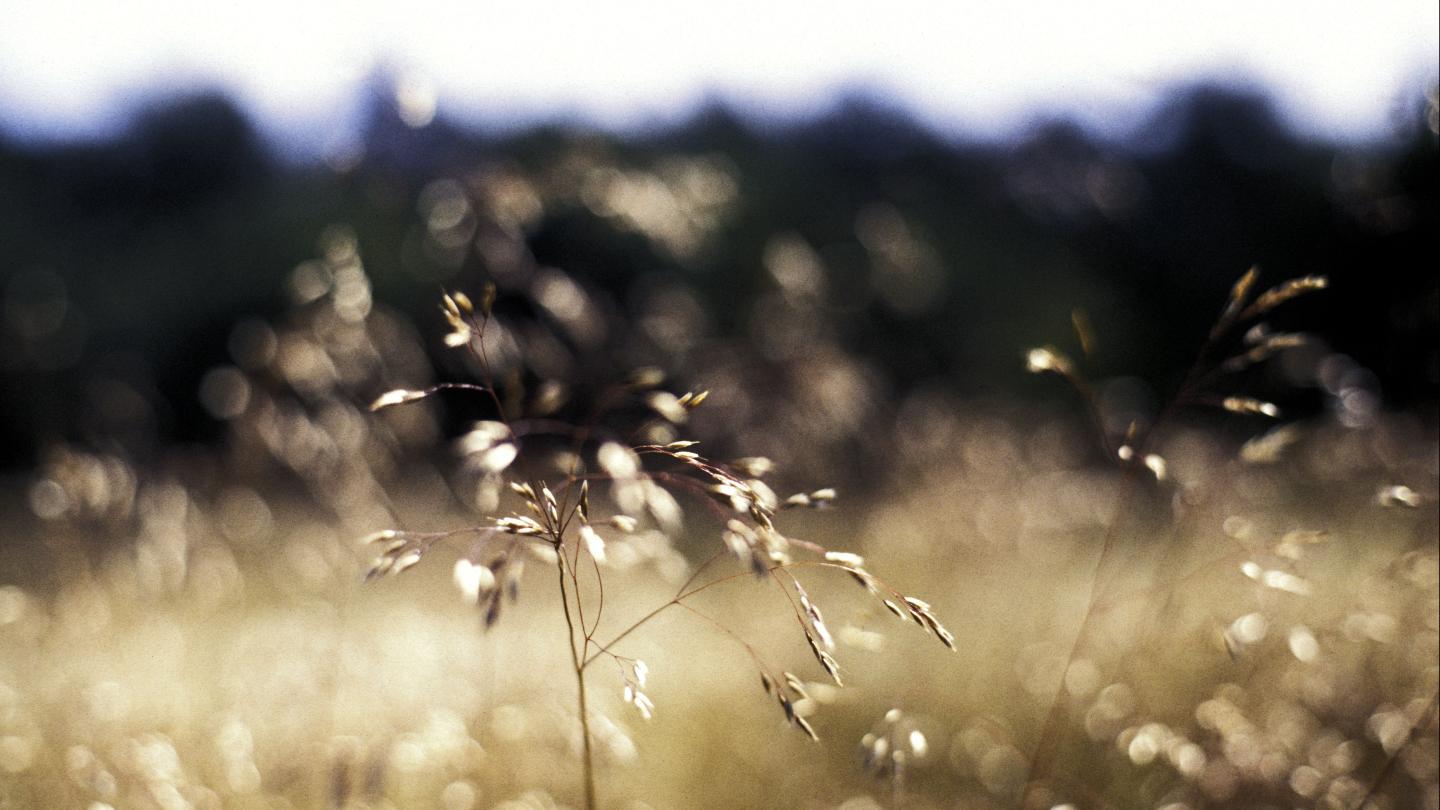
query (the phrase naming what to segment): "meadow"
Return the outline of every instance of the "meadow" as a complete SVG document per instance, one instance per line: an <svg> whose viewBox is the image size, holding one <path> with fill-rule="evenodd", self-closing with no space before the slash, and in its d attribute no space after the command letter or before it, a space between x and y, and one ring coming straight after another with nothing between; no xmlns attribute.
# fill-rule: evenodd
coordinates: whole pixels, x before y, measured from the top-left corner
<svg viewBox="0 0 1440 810"><path fill-rule="evenodd" d="M1338 383L1328 410L1289 422L1237 402L1204 418L1177 416L1155 430L1143 464L1107 463L1079 400L1057 380L1054 405L1017 407L916 394L865 440L895 458L884 477L856 493L778 471L779 501L796 491L806 502L775 514L786 535L858 556L892 588L927 599L944 632L886 605L852 570L801 570L806 598L824 607L838 670L832 678L803 645L818 625L726 551L726 519L702 508L716 493L680 494L673 519L642 504L639 525L604 531L605 601L602 638L622 630L707 570L719 583L614 645L624 655L587 671L589 729L582 736L565 639L568 610L542 553L514 578L516 601L465 576L475 551L441 537L412 570L363 583L378 531L441 532L482 525L545 499L501 486L492 440L448 436L441 399L477 392L434 390L416 331L372 304L358 257L343 243L294 279L324 270L319 292L279 323L244 322L231 342L236 364L207 379L206 403L228 426L216 448L180 448L149 468L74 446L54 448L23 486L7 487L6 530L12 538L0 599L0 802L4 807L163 808L542 808L582 806L581 751L592 742L599 807L989 808L1437 807L1437 439L1434 418L1379 411ZM789 412L738 415L720 376L713 393L668 421L639 406L644 435L674 442L768 419L844 423L843 404L812 398ZM844 453L765 434L803 473L824 468ZM535 438L529 480L575 473L576 457ZM755 670L759 660L796 675L784 714ZM436 393L370 411L385 380ZM554 412L557 391L540 386L517 400ZM479 336L504 347L486 304ZM691 446L657 443L683 471ZM594 598L593 585L576 579L569 598ZM639 393L663 417L676 403ZM953 652L930 636L952 634Z"/></svg>
<svg viewBox="0 0 1440 810"><path fill-rule="evenodd" d="M276 159L232 101L205 95L149 110L113 142L33 146L0 139L0 229L7 272L0 294L0 808L197 809L891 808L1440 810L1440 536L1435 273L1436 95L1404 99L1392 139L1338 146L1291 132L1264 96L1201 86L1181 90L1123 143L1053 121L1013 142L955 143L873 99L850 99L824 118L765 129L719 107L677 127L623 137L556 126L503 135L405 122L381 95L370 99L360 150L299 168Z"/></svg>

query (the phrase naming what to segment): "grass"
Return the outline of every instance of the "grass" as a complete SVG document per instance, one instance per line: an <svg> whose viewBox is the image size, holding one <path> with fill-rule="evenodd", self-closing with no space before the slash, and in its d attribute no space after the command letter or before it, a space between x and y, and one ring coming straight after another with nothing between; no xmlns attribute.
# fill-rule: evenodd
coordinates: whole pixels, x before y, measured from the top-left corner
<svg viewBox="0 0 1440 810"><path fill-rule="evenodd" d="M444 295L442 310L451 327L445 345L467 350L485 384L441 384L419 390L395 389L380 395L369 408L373 412L455 390L484 394L494 407L489 420L479 422L460 442L462 454L491 487L504 482L525 508L471 527L435 532L383 529L365 540L381 548L366 579L401 573L417 563L433 546L460 537L470 538L469 552L455 564L455 579L467 599L481 608L486 629L497 623L507 602L517 601L522 568L530 557L554 568L576 694L574 709L579 729L583 807L598 807L594 736L587 675L595 664L613 663L619 670L623 699L648 721L656 707L645 691L649 668L643 659L620 654L633 635L669 611L708 625L745 651L765 693L777 702L788 722L812 740L819 739L804 707L816 705L804 681L785 667L777 666L731 625L730 615L707 612L694 604L703 593L752 579L783 594L807 646L834 686L843 686L835 643L821 610L800 580L827 573L852 579L902 622L915 624L954 651L953 637L926 602L900 592L869 571L862 556L782 534L776 522L781 509L828 507L837 494L829 487L780 498L763 479L773 464L762 456L721 463L696 452L697 441L677 438L692 412L708 398L706 390L677 396L658 388L661 374L644 369L599 393L583 423L553 419L544 400L522 411L509 392L496 387L491 343L503 327L492 328L497 289L489 284L478 308L462 292ZM601 636L609 580L611 605L617 598L601 526L628 536L646 527L651 537L668 546L685 517L682 498L708 510L711 521L722 526L720 548L700 563L669 597ZM908 752L871 741L871 759L897 776ZM628 429L610 424L611 413L634 401L642 402L653 412ZM534 459L533 437L558 436L569 442L569 451ZM609 489L609 519L591 511L591 485ZM733 556L741 566L739 573L717 573L717 561ZM559 476L555 491L543 478Z"/></svg>
<svg viewBox="0 0 1440 810"><path fill-rule="evenodd" d="M527 584L527 606L482 636L475 613L455 597L445 564L418 567L409 577L359 591L353 577L363 561L342 533L320 529L315 507L267 493L274 537L247 541L280 553L233 552L234 567L217 551L231 546L209 504L197 499L190 582L233 582L228 588L146 586L137 557L118 549L87 578L54 572L70 584L51 598L40 584L5 591L2 780L9 805L162 806L172 787L195 806L491 806L529 794L576 802L573 692L554 674L564 659L556 595ZM1166 613L1139 575L1134 598L1104 605L1067 681L1064 733L1047 799L1083 807L1217 806L1296 802L1348 808L1374 783L1379 807L1425 806L1435 793L1435 730L1425 714L1435 683L1437 590L1433 511L1383 509L1358 493L1350 478L1388 480L1392 461L1424 468L1426 454L1384 462L1372 451L1408 435L1404 422L1375 427L1342 481L1316 482L1303 473L1351 441L1348 432L1322 430L1302 440L1286 467L1258 470L1208 495L1172 539L1176 564L1151 576L1173 584ZM848 689L815 691L828 704L813 722L826 744L812 747L757 700L744 653L677 614L658 619L632 653L654 663L650 689L659 710L651 723L639 723L614 689L599 691L594 712L608 719L597 738L608 804L693 807L832 806L865 795L890 804L892 786L861 774L853 749L889 709L900 706L931 742L902 783L904 806L1012 806L1085 601L1102 504L1116 480L1022 443L1027 426L993 421L964 426L954 440L975 462L920 469L859 509L864 520L843 520L836 513L805 516L879 559L911 560L901 573L907 587L940 595L935 608L954 618L958 658L902 634L845 655ZM769 642L760 649L817 679L824 675L793 650L793 623L778 596L763 610L749 585L710 593L706 608L737 619L737 631ZM1305 596L1259 585L1238 570L1292 528L1315 526L1331 532L1296 568L1313 589ZM836 583L815 586L844 645L847 629L886 630L890 621ZM1255 612L1266 617L1267 633L1231 658L1216 633ZM640 575L623 588L637 606L664 600L671 585ZM1297 658L1292 631L1303 625L1318 643L1314 658ZM37 536L54 548L89 541L53 528ZM1046 501L1093 507L1062 523ZM1222 527L1235 516L1254 526L1235 540Z"/></svg>
<svg viewBox="0 0 1440 810"><path fill-rule="evenodd" d="M0 594L0 807L507 807L1016 807L1437 807L1440 558L1437 554L1437 427L1432 418L1387 413L1347 426L1343 414L1294 423L1286 441L1257 445L1183 416L1145 442L1105 435L1110 457L1132 444L1131 463L1096 463L1087 419L971 404L915 410L881 437L901 458L887 477L831 509L781 509L740 476L677 445L676 425L696 401L628 387L646 405L616 413L649 434L626 449L581 414L596 441L532 441L521 455L501 447L557 419L520 414L511 389L473 338L494 327L452 298L452 334L469 329L480 391L437 388L385 313L356 313L354 256L336 248L333 295L274 327L210 394L231 417L227 445L212 462L187 456L142 469L116 457L65 449L49 456L5 520L25 540L3 564ZM949 630L938 629L872 577L878 596L858 587L848 557L835 570L777 567L825 557L797 542L784 563L761 531L779 513L786 534L860 554L901 593L926 593ZM427 452L442 435L431 396L492 398L493 422L460 439L461 470L437 468ZM644 481L685 488L688 475L742 494L743 526L728 526L693 499L683 527L660 533L667 506ZM382 527L379 574L429 558L403 576L358 585L375 549L353 541ZM637 522L609 528L609 495L587 469L622 480L613 509ZM579 538L586 523L602 532L609 569L581 565L599 550ZM918 632L901 632L883 597L933 637L951 638L958 656ZM425 396L398 395L373 418L359 404L396 385ZM1078 379L1075 363L1054 350L1030 364ZM833 636L844 689L827 669L825 636ZM1268 418L1259 404L1221 400L1248 419ZM520 588L522 604L505 601L507 576ZM804 501L826 503L831 494L807 487ZM609 624L597 620L601 580ZM814 729L821 746L785 726Z"/></svg>

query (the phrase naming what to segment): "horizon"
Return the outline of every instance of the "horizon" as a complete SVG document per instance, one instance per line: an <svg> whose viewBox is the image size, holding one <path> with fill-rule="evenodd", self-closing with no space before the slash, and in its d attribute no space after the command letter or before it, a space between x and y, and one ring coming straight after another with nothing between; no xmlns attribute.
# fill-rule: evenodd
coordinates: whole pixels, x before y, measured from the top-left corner
<svg viewBox="0 0 1440 810"><path fill-rule="evenodd" d="M681 108L620 120L607 120L577 108L510 110L478 110L440 104L434 96L417 95L411 78L381 64L352 86L333 114L281 121L268 116L231 87L219 82L157 88L131 96L88 129L42 128L10 120L0 99L0 140L27 150L78 147L103 147L134 137L147 120L203 98L221 102L239 114L267 156L292 165L322 163L346 165L365 150L379 106L402 129L420 134L438 125L464 137L503 140L553 129L638 140L687 131L714 114L729 116L758 138L797 132L816 126L827 128L854 110L900 124L949 149L975 146L1004 148L1025 144L1053 129L1070 130L1105 148L1138 153L1165 150L1177 112L1184 120L1206 97L1256 103L1280 133L1294 140L1344 150L1393 147L1404 141L1428 104L1432 120L1437 102L1436 87L1411 84L1386 96L1385 116L1363 132L1323 131L1296 115L1275 88L1238 77L1195 77L1161 87L1144 103L1121 109L1032 109L1019 111L1008 128L970 129L950 127L886 88L862 82L841 83L805 108L779 110L758 100L715 92L703 94Z"/></svg>
<svg viewBox="0 0 1440 810"><path fill-rule="evenodd" d="M1122 137L1186 87L1210 85L1263 93L1286 125L1305 137L1345 143L1385 139L1405 98L1432 91L1440 74L1440 1L1393 2L1367 9L1288 3L1162 12L1132 0L1110 0L1084 17L1033 6L1000 13L967 5L936 12L917 0L878 20L842 6L822 28L794 9L729 8L708 16L705 40L666 27L683 19L686 9L620 17L571 3L547 14L520 8L452 9L442 2L411 4L405 17L365 4L338 18L322 9L268 3L246 11L155 0L147 13L32 6L21 10L0 34L0 132L26 142L93 140L120 135L146 107L199 92L222 92L282 151L316 158L354 138L367 93L377 77L389 77L410 121L421 126L439 116L470 128L504 132L562 122L626 135L676 127L717 102L752 121L785 125L819 118L856 95L895 107L945 139L1014 140L1045 121L1069 121L1103 137Z"/></svg>

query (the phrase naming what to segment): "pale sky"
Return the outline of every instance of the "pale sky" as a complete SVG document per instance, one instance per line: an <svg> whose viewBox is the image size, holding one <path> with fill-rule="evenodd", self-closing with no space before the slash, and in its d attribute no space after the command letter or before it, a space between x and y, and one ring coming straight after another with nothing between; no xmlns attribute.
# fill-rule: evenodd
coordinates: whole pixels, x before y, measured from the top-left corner
<svg viewBox="0 0 1440 810"><path fill-rule="evenodd" d="M746 107L786 116L816 112L846 83L886 88L938 127L994 135L1012 131L1039 114L1074 114L1097 126L1123 128L1174 83L1200 78L1234 78L1272 88L1289 118L1312 132L1339 137L1372 137L1389 127L1401 93L1434 85L1440 60L1440 0L1396 0L1370 3L1283 0L1019 2L889 0L810 2L736 0L700 4L681 0L522 2L407 0L314 3L303 0L114 0L7 0L0 15L0 119L12 132L62 134L104 131L139 100L167 90L219 85L273 127L310 137L337 124L358 84L376 64L389 64L408 79L422 107L432 91L442 112L474 120L521 120L558 114L582 115L614 127L679 116L708 93L741 101Z"/></svg>

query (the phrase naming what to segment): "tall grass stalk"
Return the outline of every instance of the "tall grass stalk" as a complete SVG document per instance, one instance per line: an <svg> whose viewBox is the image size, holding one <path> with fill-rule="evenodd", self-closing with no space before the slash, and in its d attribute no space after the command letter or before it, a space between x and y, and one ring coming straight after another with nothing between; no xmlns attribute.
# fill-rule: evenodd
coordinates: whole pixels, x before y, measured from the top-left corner
<svg viewBox="0 0 1440 810"><path fill-rule="evenodd" d="M648 720L655 707L644 691L649 665L615 651L634 633L675 607L740 645L757 668L763 690L779 705L789 723L814 741L819 735L795 703L808 697L804 679L774 664L725 621L690 604L694 597L719 586L751 580L783 592L812 658L837 687L842 685L842 672L824 615L802 584L799 574L844 573L903 622L914 624L953 651L954 639L925 601L905 595L871 573L861 556L785 535L776 525L780 511L827 508L837 495L827 487L780 498L763 479L773 465L758 456L724 463L699 454L696 443L676 434L709 395L704 391L674 395L659 388L659 374L644 370L597 396L586 419L576 425L541 414L515 413L498 386L487 336L495 331L495 287L488 286L478 306L460 292L444 295L442 310L451 328L445 344L466 350L479 370L481 384L449 383L418 390L397 389L382 394L371 405L372 412L415 402L449 391L484 394L494 412L459 441L468 465L494 484L505 481L524 508L477 525L437 533L387 529L366 538L380 548L366 578L400 573L417 563L435 543L468 535L473 541L456 567L456 582L465 597L480 609L484 628L499 621L505 605L516 600L525 560L535 558L554 566L576 694L583 803L588 810L598 807L597 774L588 673L595 662L607 657L619 667L622 699ZM606 545L648 524L668 536L680 529L683 500L699 504L720 529L723 546L699 565L669 599L621 627L605 642L596 639L606 613ZM557 437L569 443L559 462L521 452L530 441ZM648 414L628 430L609 419L620 406L642 404ZM606 518L592 510L592 487L608 490L611 512ZM740 565L740 572L707 575L728 556ZM553 489L545 478L559 476Z"/></svg>
<svg viewBox="0 0 1440 810"><path fill-rule="evenodd" d="M1110 435L1101 403L1076 361L1051 346L1030 350L1026 365L1031 372L1057 374L1073 387L1084 404L1106 459L1122 471L1115 516L1107 525L1088 583L1085 606L1061 670L1061 681L1046 713L1028 763L1025 783L1027 800L1051 780L1065 724L1064 679L1090 637L1103 598L1108 594L1105 573L1115 561L1125 519L1137 517L1138 494L1145 485L1164 483L1167 476L1165 459L1158 453L1157 438L1177 413L1194 405L1217 407L1234 413L1275 417L1281 413L1276 405L1246 396L1218 394L1228 376L1247 369L1305 341L1303 335L1273 332L1260 320L1282 304L1307 293L1327 288L1325 277L1311 276L1289 280L1254 296L1259 277L1259 269L1253 267L1234 283L1228 298L1181 383L1157 416L1146 425L1131 423L1122 438ZM1093 341L1087 320L1077 312L1074 322L1081 350L1087 354ZM1247 325L1251 327L1237 340L1236 330ZM1216 358L1227 349L1235 353L1225 359Z"/></svg>

